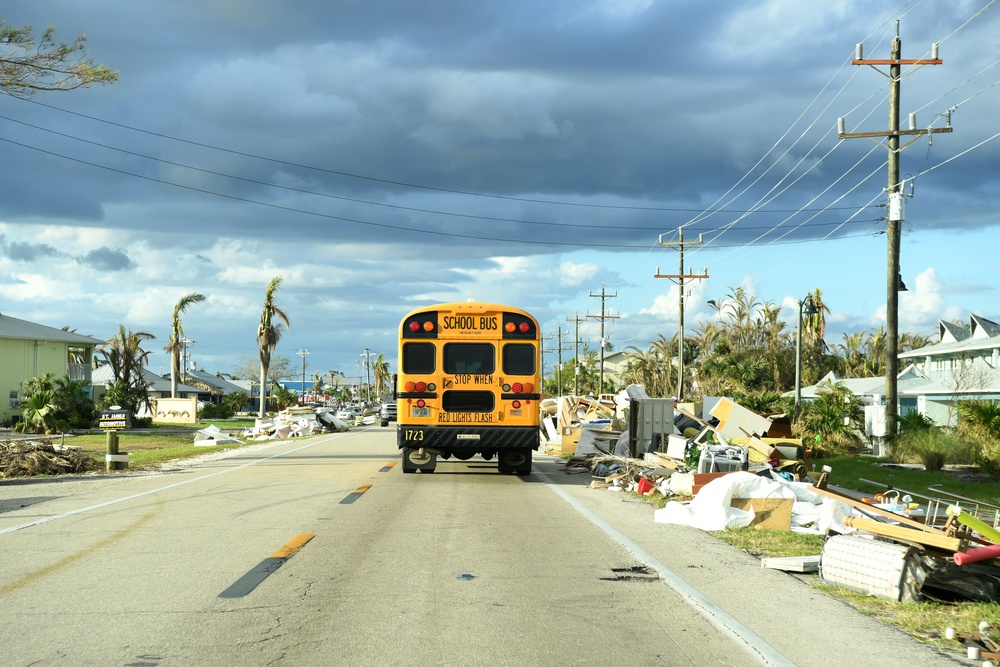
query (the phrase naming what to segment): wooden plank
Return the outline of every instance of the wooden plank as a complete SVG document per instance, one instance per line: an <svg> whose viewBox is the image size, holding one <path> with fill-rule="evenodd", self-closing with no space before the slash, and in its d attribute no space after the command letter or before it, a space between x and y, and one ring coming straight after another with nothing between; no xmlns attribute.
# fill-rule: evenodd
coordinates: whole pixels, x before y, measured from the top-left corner
<svg viewBox="0 0 1000 667"><path fill-rule="evenodd" d="M827 488L820 488L816 486L812 486L808 488L814 492L863 510L890 519L904 525L937 535L944 535L943 531L933 527L887 510L882 509L855 499Z"/></svg>
<svg viewBox="0 0 1000 667"><path fill-rule="evenodd" d="M957 538L948 537L944 535L935 535L919 530L898 525L890 524L874 520L855 517L849 517L844 520L845 525L857 528L877 535L933 547L947 551L954 552L960 551L962 547L962 541Z"/></svg>
<svg viewBox="0 0 1000 667"><path fill-rule="evenodd" d="M818 572L821 558L820 554L815 556L789 557L777 557L763 558L761 561L763 567L771 569L776 569L789 572L797 572L801 573Z"/></svg>

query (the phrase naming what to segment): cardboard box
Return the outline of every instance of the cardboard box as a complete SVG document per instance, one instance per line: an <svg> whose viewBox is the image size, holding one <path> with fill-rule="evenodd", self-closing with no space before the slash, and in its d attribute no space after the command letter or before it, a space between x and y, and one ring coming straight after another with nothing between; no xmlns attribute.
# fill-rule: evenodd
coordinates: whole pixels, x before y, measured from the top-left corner
<svg viewBox="0 0 1000 667"><path fill-rule="evenodd" d="M570 455L575 454L581 433L581 427L568 427L563 429L563 433L561 439L561 455Z"/></svg>
<svg viewBox="0 0 1000 667"><path fill-rule="evenodd" d="M793 501L791 498L732 498L731 507L746 511L751 507L756 514L750 525L759 529L776 530L790 530Z"/></svg>

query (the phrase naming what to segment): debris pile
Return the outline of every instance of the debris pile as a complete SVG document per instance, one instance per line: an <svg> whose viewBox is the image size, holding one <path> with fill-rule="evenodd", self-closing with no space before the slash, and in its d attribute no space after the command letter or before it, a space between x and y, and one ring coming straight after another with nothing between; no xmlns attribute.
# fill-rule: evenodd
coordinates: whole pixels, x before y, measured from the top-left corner
<svg viewBox="0 0 1000 667"><path fill-rule="evenodd" d="M994 602L1000 600L1000 508L980 503L971 509L928 498L923 506L892 488L872 499L851 496L828 485L830 469L818 473L810 471L810 451L792 436L787 415L762 415L726 399L720 399L704 417L697 405L670 403L669 417L662 416L663 405L646 403L644 392L630 391L625 402L616 397L607 406L607 417L576 397L565 397L548 413L557 436L587 434L589 423L583 419L583 409L599 423L591 428L603 437L576 440L566 472L591 472L591 488L656 497L666 503L654 513L654 522L692 526L709 532L749 526L824 535L822 554L804 559L769 559L765 566L794 571L818 571L825 582L893 601L919 600Z"/></svg>
<svg viewBox="0 0 1000 667"><path fill-rule="evenodd" d="M342 432L350 429L350 425L334 416L334 411L329 408L323 407L316 408L295 406L278 412L271 420L255 420L255 426L243 430L242 437L246 439L257 441L288 438L334 432Z"/></svg>
<svg viewBox="0 0 1000 667"><path fill-rule="evenodd" d="M64 448L45 442L15 441L0 441L0 478L8 478L85 472L98 469L99 465L94 458L85 454L77 448Z"/></svg>
<svg viewBox="0 0 1000 667"><path fill-rule="evenodd" d="M540 403L542 434L546 453L583 456L613 449L614 444L625 429L624 407L626 403L621 396L604 394L599 397L589 396L565 396L545 399Z"/></svg>
<svg viewBox="0 0 1000 667"><path fill-rule="evenodd" d="M838 533L825 541L820 563L820 573L824 581L892 601L920 601L926 598L948 603L963 600L979 602L1000 602L1000 536L998 508L979 504L970 510L934 498L922 510L922 515L912 512L921 509L918 503L873 503L867 499L856 499L829 488L827 483L831 470L823 470L812 491L853 509L834 530Z"/></svg>

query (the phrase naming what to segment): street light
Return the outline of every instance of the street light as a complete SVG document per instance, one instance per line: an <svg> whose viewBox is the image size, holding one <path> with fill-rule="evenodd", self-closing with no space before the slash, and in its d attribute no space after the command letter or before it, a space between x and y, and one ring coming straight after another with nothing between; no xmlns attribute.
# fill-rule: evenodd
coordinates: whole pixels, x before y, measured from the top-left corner
<svg viewBox="0 0 1000 667"><path fill-rule="evenodd" d="M796 350L795 379L795 394L794 417L796 420L800 411L801 395L802 335L802 324L803 314L812 315L818 312L811 295L807 295L806 299L798 301L797 335Z"/></svg>
<svg viewBox="0 0 1000 667"><path fill-rule="evenodd" d="M307 349L301 349L295 353L302 357L302 378L300 398L300 404L305 404L305 378L306 358L311 352Z"/></svg>

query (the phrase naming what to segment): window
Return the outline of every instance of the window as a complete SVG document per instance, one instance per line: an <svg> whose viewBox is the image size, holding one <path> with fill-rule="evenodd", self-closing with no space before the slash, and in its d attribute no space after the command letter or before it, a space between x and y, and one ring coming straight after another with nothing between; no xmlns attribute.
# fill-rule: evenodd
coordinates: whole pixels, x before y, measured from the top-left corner
<svg viewBox="0 0 1000 667"><path fill-rule="evenodd" d="M535 356L536 347L531 344L508 344L503 347L503 354L502 367L504 375L533 375L535 372Z"/></svg>
<svg viewBox="0 0 1000 667"><path fill-rule="evenodd" d="M435 360L435 347L434 343L428 342L415 342L403 344L402 372L408 374L430 374L434 372L436 367Z"/></svg>
<svg viewBox="0 0 1000 667"><path fill-rule="evenodd" d="M10 407L15 408L19 408L19 403L18 390L10 390Z"/></svg>
<svg viewBox="0 0 1000 667"><path fill-rule="evenodd" d="M490 412L494 411L495 399L494 394L489 391L445 391L442 397L442 406L445 411L450 412Z"/></svg>
<svg viewBox="0 0 1000 667"><path fill-rule="evenodd" d="M444 374L491 374L495 372L494 346L489 343L449 343L444 345L443 356Z"/></svg>

